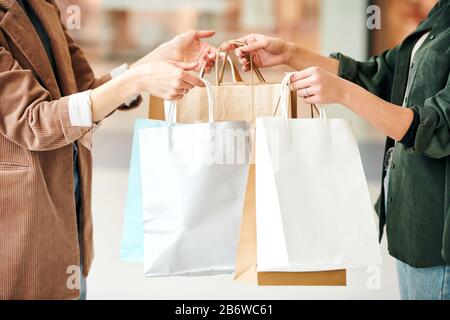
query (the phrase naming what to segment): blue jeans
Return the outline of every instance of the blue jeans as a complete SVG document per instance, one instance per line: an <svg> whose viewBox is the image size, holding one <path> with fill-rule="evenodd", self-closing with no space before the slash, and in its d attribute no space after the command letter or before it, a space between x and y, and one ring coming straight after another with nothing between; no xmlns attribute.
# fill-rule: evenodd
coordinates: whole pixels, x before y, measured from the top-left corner
<svg viewBox="0 0 450 320"><path fill-rule="evenodd" d="M81 265L80 280L80 298L79 296L78 300L86 300L87 287L86 284L86 279L83 275L83 269Z"/></svg>
<svg viewBox="0 0 450 320"><path fill-rule="evenodd" d="M74 172L74 185L75 197L77 220L79 239L80 255L82 258L81 232L82 217L81 206L81 198L80 183L78 163L78 150L76 145L74 142L73 146ZM83 261L81 257L80 262L80 296L78 300L86 300L86 279L83 275Z"/></svg>
<svg viewBox="0 0 450 320"><path fill-rule="evenodd" d="M397 260L397 268L401 299L404 300L450 300L450 266L441 266L426 268L416 268L409 266L409 265Z"/></svg>

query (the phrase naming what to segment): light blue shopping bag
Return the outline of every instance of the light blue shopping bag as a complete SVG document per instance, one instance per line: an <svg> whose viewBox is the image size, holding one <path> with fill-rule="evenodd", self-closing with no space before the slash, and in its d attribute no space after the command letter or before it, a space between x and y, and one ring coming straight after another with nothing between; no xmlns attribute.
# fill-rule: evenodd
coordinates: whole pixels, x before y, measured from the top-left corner
<svg viewBox="0 0 450 320"><path fill-rule="evenodd" d="M163 121L146 119L137 119L135 123L132 146L132 150L129 173L128 184L128 188L126 200L122 239L120 253L121 260L133 262L143 262L143 257L144 253L143 248L143 240L144 236L143 223L142 194L141 189L140 160L139 147L139 130L146 128L160 127L167 123Z"/></svg>

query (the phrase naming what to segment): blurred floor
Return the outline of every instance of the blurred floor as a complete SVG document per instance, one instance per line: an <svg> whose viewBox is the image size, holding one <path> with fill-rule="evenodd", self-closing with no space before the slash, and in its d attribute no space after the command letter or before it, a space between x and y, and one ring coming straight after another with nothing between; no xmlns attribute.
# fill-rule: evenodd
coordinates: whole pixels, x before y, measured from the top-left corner
<svg viewBox="0 0 450 320"><path fill-rule="evenodd" d="M128 167L131 149L132 134L135 118L147 116L148 97L146 97L142 107L126 112L117 112L105 121L95 136L94 154L93 201L95 247L96 257L88 282L88 299L95 299L296 299L399 299L394 261L387 253L385 240L382 245L384 263L381 267L381 289L369 290L366 284L369 278L366 269L350 270L348 274L348 286L344 288L322 287L257 287L233 283L231 276L220 276L200 278L144 278L142 265L123 262L118 259L123 221L123 212L127 188ZM380 139L363 139L359 141L362 158L373 201L379 193L379 180L383 147ZM94 67L99 75L120 64L113 61L105 63L95 63Z"/></svg>

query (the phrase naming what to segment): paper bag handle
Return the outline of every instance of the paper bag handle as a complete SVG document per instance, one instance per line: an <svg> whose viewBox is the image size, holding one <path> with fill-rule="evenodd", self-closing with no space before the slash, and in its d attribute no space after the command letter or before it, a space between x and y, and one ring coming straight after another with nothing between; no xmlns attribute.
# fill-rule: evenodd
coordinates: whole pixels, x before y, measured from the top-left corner
<svg viewBox="0 0 450 320"><path fill-rule="evenodd" d="M281 97L280 101L282 116L283 118L287 119L288 117L289 104L287 100L288 92L289 89L290 91L291 77L297 72L293 72L286 74L281 83L281 93L280 91ZM311 111L312 119L314 116L314 110L316 110L319 114L319 118L322 119L326 120L327 119L325 110L319 106L315 105L316 104L311 104Z"/></svg>
<svg viewBox="0 0 450 320"><path fill-rule="evenodd" d="M214 119L213 96L212 87L209 81L205 79L201 78L199 79L202 80L205 85L207 93L208 101L208 122L210 123L214 123ZM169 105L169 109L167 123L168 128L172 126L176 123L176 119L175 119L177 103L176 101L168 101Z"/></svg>
<svg viewBox="0 0 450 320"><path fill-rule="evenodd" d="M225 63L222 64L220 71L219 70L219 59L223 53L224 55L224 61L229 59L228 51L224 51L224 46L231 44L233 44L239 47L245 46L246 44L245 42L237 40L229 40L222 43L218 49L216 56L215 70L216 76L216 85L220 85L222 83L225 70ZM253 74L257 74L256 75L261 83L265 83L266 82L259 69L254 65L252 56L249 53L250 66L251 76L251 80L250 84L253 85ZM233 61L232 63L234 69L238 70Z"/></svg>
<svg viewBox="0 0 450 320"><path fill-rule="evenodd" d="M232 77L233 82L243 82L243 79L239 72L239 70L229 55L225 55L227 54L224 52L219 53L221 59L225 61L223 65L225 65L225 62L230 66ZM199 78L204 78L205 72L206 63L202 65L202 66L199 73ZM222 76L223 78L223 73Z"/></svg>

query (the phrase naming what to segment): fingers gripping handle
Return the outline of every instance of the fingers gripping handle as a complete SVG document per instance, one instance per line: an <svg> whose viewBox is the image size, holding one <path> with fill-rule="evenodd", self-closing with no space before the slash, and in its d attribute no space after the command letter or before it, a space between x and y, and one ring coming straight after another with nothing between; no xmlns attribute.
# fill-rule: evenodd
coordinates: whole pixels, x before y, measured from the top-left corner
<svg viewBox="0 0 450 320"><path fill-rule="evenodd" d="M225 66L225 60L227 61L226 62L229 66L231 70L233 83L234 82L241 82L243 81L238 69L231 58L231 57L222 52L221 54L220 52L220 59L224 60L223 67L224 70ZM204 63L201 68L199 74L199 78L203 78L206 72L205 70L206 68L206 63ZM215 80L221 82L222 82L223 77L223 73L222 73L220 78ZM216 79L217 77L217 72L216 74Z"/></svg>
<svg viewBox="0 0 450 320"><path fill-rule="evenodd" d="M213 124L214 120L214 111L212 85L205 79L199 78L204 82L207 93L208 101L208 122ZM177 103L176 101L168 101L169 107L168 117L167 122L167 126L170 127L174 125L176 121L176 116L175 118L176 113Z"/></svg>
<svg viewBox="0 0 450 320"><path fill-rule="evenodd" d="M216 71L216 84L219 85L222 81L225 68L225 64L226 63L222 64L221 70L219 72L219 65L218 67L219 57L223 54L225 54L225 59L229 59L228 51L224 49L224 47L231 44L236 46L238 47L242 47L246 45L246 43L242 41L236 40L228 40L230 41L226 41L221 44L216 55L216 63L215 67ZM252 56L253 55L249 54L250 66L252 76L253 78L253 73L255 73L261 83L265 83L266 82L259 69L254 65ZM252 83L253 85L253 81L251 81Z"/></svg>
<svg viewBox="0 0 450 320"><path fill-rule="evenodd" d="M288 99L290 88L291 80L292 76L297 72L293 72L286 74L281 83L280 102L281 107L282 117L286 119L288 118L289 103ZM324 109L319 106L313 104L312 107L318 110L320 120L321 119L327 120L326 119L326 113Z"/></svg>

